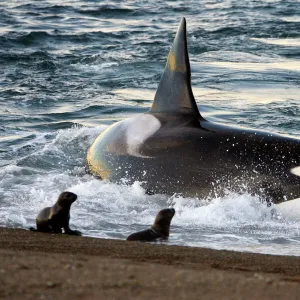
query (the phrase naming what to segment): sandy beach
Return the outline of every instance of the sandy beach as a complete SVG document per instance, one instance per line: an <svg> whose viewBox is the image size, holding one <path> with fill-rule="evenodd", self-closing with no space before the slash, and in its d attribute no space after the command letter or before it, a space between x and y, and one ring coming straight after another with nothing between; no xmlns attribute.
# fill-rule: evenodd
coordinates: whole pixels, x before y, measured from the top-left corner
<svg viewBox="0 0 300 300"><path fill-rule="evenodd" d="M72 236L37 233L19 229L0 228L0 299L160 299L300 299L300 257L294 257L256 254L214 250L208 249L121 241Z"/></svg>

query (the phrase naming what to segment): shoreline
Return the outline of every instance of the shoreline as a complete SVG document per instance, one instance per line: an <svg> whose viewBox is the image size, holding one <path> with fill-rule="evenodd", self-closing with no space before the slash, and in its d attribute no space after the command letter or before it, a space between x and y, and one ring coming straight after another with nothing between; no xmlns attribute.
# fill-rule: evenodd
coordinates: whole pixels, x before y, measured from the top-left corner
<svg viewBox="0 0 300 300"><path fill-rule="evenodd" d="M213 299L252 299L258 297L265 299L270 299L274 297L300 299L300 257L250 253L160 244L152 244L86 237L71 236L60 234L48 234L19 229L2 228L0 230L0 298L7 299L52 299L56 297L63 299L149 299L155 297L161 299Z"/></svg>

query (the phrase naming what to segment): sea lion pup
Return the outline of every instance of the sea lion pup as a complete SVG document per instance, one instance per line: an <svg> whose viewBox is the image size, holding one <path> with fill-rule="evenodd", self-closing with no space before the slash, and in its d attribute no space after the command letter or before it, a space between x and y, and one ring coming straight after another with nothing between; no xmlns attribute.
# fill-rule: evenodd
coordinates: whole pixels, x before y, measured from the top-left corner
<svg viewBox="0 0 300 300"><path fill-rule="evenodd" d="M168 239L169 235L170 225L172 219L175 214L175 209L171 208L172 209L164 209L160 211L157 215L153 224L150 229L134 233L128 236L127 239L129 241L142 241L149 242L154 241L158 239L164 239L164 240Z"/></svg>
<svg viewBox="0 0 300 300"><path fill-rule="evenodd" d="M64 233L72 235L81 235L81 232L76 230L71 230L69 226L70 214L70 210L72 203L76 201L77 195L71 192L65 192L61 193L56 203L51 207L47 207L41 210L36 219L36 223L37 227L36 229L31 227L30 230L35 231L57 233L62 233L62 228L64 229Z"/></svg>

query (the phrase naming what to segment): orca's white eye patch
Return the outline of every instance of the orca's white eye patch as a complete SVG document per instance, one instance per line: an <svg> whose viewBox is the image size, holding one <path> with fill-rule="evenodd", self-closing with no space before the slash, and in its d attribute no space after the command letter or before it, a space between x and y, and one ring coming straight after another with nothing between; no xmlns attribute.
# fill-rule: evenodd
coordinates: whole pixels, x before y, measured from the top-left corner
<svg viewBox="0 0 300 300"><path fill-rule="evenodd" d="M161 126L160 122L157 118L152 115L148 114L143 114L141 115L124 121L124 125L126 125L126 129L125 133L127 145L128 154L139 157L143 157L146 158L146 156L141 155L139 152L140 148L145 141L157 131L158 131Z"/></svg>
<svg viewBox="0 0 300 300"><path fill-rule="evenodd" d="M300 166L293 168L290 170L292 174L297 175L295 176L300 176Z"/></svg>

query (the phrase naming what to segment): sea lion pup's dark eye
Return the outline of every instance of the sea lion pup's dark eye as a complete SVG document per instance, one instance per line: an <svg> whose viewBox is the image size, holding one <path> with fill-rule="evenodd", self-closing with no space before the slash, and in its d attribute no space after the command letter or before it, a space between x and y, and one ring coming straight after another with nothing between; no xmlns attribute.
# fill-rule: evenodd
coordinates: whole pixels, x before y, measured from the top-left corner
<svg viewBox="0 0 300 300"><path fill-rule="evenodd" d="M170 227L170 224L172 219L175 214L175 209L173 208L169 209L168 207L168 209L164 209L162 210L158 213L152 226L150 229L134 233L127 237L127 240L132 241L154 241L158 239L164 239L164 240L168 239Z"/></svg>
<svg viewBox="0 0 300 300"><path fill-rule="evenodd" d="M62 227L65 233L75 235L81 235L80 231L71 230L69 226L70 215L70 211L72 203L77 199L77 195L73 193L67 191L60 194L55 204L51 207L47 207L42 210L37 216L36 221L37 229L29 228L34 231L48 232L55 233L62 233Z"/></svg>

